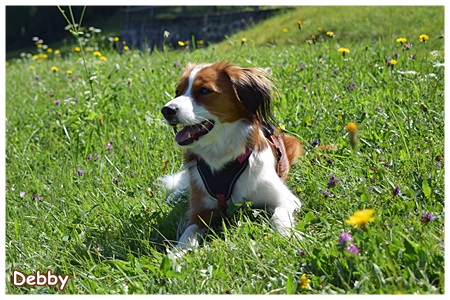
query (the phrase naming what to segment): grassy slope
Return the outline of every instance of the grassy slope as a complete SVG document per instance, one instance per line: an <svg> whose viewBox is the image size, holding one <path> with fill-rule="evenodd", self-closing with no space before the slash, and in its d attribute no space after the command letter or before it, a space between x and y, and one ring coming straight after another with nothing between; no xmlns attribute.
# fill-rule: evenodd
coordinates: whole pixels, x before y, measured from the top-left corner
<svg viewBox="0 0 450 300"><path fill-rule="evenodd" d="M318 293L444 293L443 256L444 193L443 170L443 68L432 67L435 62L442 61L443 8L397 8L305 7L276 17L207 49L164 53L120 55L102 49L108 60L104 63L88 52L88 65L93 73L93 96L78 55L70 54L64 59L37 62L25 60L13 61L7 70L7 91L6 274L15 269L30 272L49 269L72 276L66 293ZM304 142L307 153L292 170L288 185L304 201L298 228L306 237L302 240L285 240L269 228L266 214L251 209L235 213L224 229L214 228L201 248L177 261L167 260L164 250L174 238L185 204L165 204L165 193L154 184L157 176L180 169L179 151L175 148L172 131L163 124L159 111L172 94L180 71L173 62L214 61L219 59L231 60L240 65L271 66L281 97L274 104L277 119ZM345 222L354 210L374 207L376 219L368 231L353 230ZM342 230L351 231L362 254L356 257L337 246L337 238ZM360 138L358 153L350 152L344 125L350 121L358 122ZM7 275L7 293L55 293L56 289L44 287L16 289L9 284ZM341 180L337 186L329 189L337 197L325 198L322 193L332 172ZM413 45L412 51L403 53L395 41L396 37L406 37ZM321 145L336 144L338 151L322 151L309 145L317 137ZM384 64L385 57L392 57L394 51L401 54L393 71ZM420 222L422 210L432 211L438 218L430 223ZM311 281L309 289L301 289L297 282L304 273ZM336 33L335 40L318 34L317 26ZM352 51L345 59L335 50L343 45ZM424 32L431 36L428 44L418 43L418 36ZM318 43L310 46L304 42L312 33L318 36ZM417 76L397 74L396 70L418 72ZM60 71L74 70L75 81ZM395 186L401 187L402 195L392 196ZM99 160L85 159L88 153L99 156ZM297 30L297 19L303 20L302 31ZM35 193L44 197L42 202L32 198ZM53 64L61 69L56 73L49 71ZM112 138L113 150L104 149ZM409 53L417 53L416 60L408 59ZM433 50L439 50L437 58L428 53ZM61 99L62 105L53 105L55 99ZM83 176L75 175L78 169L85 171ZM27 193L22 199L18 194L21 190ZM241 46L241 37L249 41ZM357 88L347 88L354 81ZM424 75L435 73L436 78Z"/></svg>

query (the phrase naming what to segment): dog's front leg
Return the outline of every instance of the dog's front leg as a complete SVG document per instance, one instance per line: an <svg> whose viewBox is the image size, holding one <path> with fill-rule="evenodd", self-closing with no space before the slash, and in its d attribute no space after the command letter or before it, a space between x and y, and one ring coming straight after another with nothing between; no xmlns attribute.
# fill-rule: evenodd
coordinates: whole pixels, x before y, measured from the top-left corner
<svg viewBox="0 0 450 300"><path fill-rule="evenodd" d="M182 235L179 239L177 246L179 248L185 250L198 247L199 245L199 239L202 234L206 231L206 226L205 228L201 228L196 224L192 224L187 227Z"/></svg>
<svg viewBox="0 0 450 300"><path fill-rule="evenodd" d="M280 199L277 201L278 205L274 207L273 215L271 219L272 225L276 228L278 232L285 236L291 236L292 230L295 226L295 212L299 210L301 206L300 200L290 191L283 185L279 193Z"/></svg>
<svg viewBox="0 0 450 300"><path fill-rule="evenodd" d="M190 217L187 223L187 227L182 235L179 239L177 246L182 249L189 249L194 248L199 246L199 240L206 231L208 226L214 222L215 223L220 219L219 214L217 211L205 209L195 210L195 207L191 207Z"/></svg>

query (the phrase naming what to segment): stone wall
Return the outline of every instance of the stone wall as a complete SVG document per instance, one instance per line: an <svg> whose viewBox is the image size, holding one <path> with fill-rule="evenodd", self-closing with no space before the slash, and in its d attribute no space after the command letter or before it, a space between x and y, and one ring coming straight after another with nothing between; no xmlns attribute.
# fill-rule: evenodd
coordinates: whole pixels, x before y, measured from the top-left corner
<svg viewBox="0 0 450 300"><path fill-rule="evenodd" d="M205 45L209 42L217 42L222 40L227 36L239 31L270 17L281 9L270 9L266 10L259 10L239 12L215 12L193 17L187 16L182 16L167 20L156 20L152 17L152 13L142 14L142 11L135 10L127 13L123 27L121 36L131 48L148 49L152 49L155 47L162 48L163 42L174 47L178 47L178 41L191 41L193 36L196 41L203 40ZM163 37L166 31L170 33L167 38Z"/></svg>

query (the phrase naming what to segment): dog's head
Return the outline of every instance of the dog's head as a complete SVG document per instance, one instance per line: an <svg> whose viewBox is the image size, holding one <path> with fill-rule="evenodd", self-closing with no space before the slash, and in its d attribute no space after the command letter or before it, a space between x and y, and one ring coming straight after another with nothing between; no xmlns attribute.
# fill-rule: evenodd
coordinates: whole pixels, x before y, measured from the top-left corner
<svg viewBox="0 0 450 300"><path fill-rule="evenodd" d="M176 91L176 98L167 103L162 109L162 113L168 124L175 127L179 125L183 127L176 135L176 140L179 145L185 147L193 144L207 135L213 135L222 125L244 119L261 126L265 126L271 123L272 117L270 108L271 94L273 86L266 76L271 74L267 69L253 68L242 68L223 62L212 64L188 64L178 84Z"/></svg>

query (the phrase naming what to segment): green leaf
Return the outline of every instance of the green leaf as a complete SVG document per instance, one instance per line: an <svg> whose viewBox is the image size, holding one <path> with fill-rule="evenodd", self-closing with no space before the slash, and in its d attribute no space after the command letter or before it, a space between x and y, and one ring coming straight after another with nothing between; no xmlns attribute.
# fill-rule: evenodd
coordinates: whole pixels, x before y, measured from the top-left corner
<svg viewBox="0 0 450 300"><path fill-rule="evenodd" d="M411 254L415 255L416 253L416 248L417 246L411 241L405 237L404 241L405 251L407 254Z"/></svg>
<svg viewBox="0 0 450 300"><path fill-rule="evenodd" d="M422 189L424 194L426 198L430 198L431 194L431 189L426 180L423 180L422 183Z"/></svg>
<svg viewBox="0 0 450 300"><path fill-rule="evenodd" d="M163 256L160 266L160 274L164 276L167 274L170 268L170 262L168 257L167 256Z"/></svg>
<svg viewBox="0 0 450 300"><path fill-rule="evenodd" d="M90 111L88 116L84 118L86 119L84 120L93 120L98 118L99 116L96 112L92 111Z"/></svg>
<svg viewBox="0 0 450 300"><path fill-rule="evenodd" d="M305 221L303 222L310 223L311 221L314 217L315 216L313 212L311 211L309 211L305 216L303 220Z"/></svg>
<svg viewBox="0 0 450 300"><path fill-rule="evenodd" d="M296 286L293 275L292 274L288 274L286 284L286 294L293 294L295 292L296 288Z"/></svg>

